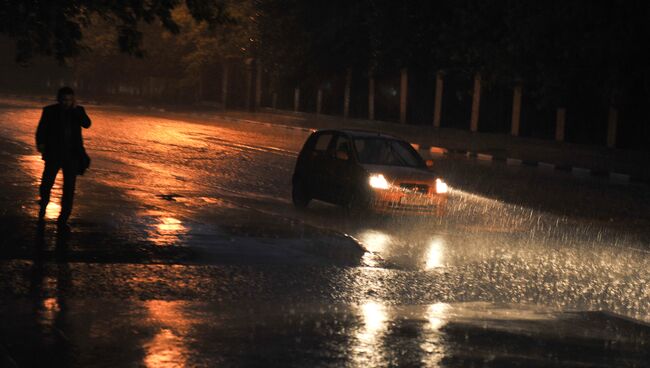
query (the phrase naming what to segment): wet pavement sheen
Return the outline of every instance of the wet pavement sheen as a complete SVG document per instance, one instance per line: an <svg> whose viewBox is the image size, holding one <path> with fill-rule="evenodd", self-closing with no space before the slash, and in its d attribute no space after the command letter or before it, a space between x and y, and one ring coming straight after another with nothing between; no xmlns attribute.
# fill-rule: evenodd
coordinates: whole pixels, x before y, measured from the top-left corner
<svg viewBox="0 0 650 368"><path fill-rule="evenodd" d="M55 186L45 228L36 228L36 198L42 163L32 146L39 106L22 101L0 100L0 201L2 218L0 248L0 312L5 323L0 325L0 363L29 366L51 361L68 366L442 366L647 366L650 313L650 191L644 186L626 186L511 167L491 166L451 157L436 160L435 167L451 185L449 209L443 219L407 216L352 218L336 207L315 202L305 211L296 211L290 204L290 180L296 154L309 133L174 114L152 116L115 107L86 106L94 126L84 132L86 147L93 160L90 171L79 180L70 234L58 234L53 223L59 211L60 186Z"/></svg>

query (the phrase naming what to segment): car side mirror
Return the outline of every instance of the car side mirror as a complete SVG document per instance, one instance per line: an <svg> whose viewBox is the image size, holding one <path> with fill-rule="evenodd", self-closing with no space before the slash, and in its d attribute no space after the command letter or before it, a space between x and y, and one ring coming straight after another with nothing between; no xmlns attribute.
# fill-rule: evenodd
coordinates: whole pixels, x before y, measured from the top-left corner
<svg viewBox="0 0 650 368"><path fill-rule="evenodd" d="M349 158L349 156L347 152L345 151L337 151L336 153L336 157L337 159L347 161Z"/></svg>
<svg viewBox="0 0 650 368"><path fill-rule="evenodd" d="M426 167L430 169L431 168L433 167L434 161L430 159L429 159L425 161Z"/></svg>

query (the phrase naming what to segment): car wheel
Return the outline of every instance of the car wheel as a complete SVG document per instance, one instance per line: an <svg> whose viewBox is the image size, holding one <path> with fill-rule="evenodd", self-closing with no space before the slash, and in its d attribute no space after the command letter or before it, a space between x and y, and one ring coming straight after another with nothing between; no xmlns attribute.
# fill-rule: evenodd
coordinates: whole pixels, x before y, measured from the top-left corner
<svg viewBox="0 0 650 368"><path fill-rule="evenodd" d="M293 183L292 192L292 201L295 207L298 208L303 209L307 207L311 199L307 191L303 182L299 180Z"/></svg>

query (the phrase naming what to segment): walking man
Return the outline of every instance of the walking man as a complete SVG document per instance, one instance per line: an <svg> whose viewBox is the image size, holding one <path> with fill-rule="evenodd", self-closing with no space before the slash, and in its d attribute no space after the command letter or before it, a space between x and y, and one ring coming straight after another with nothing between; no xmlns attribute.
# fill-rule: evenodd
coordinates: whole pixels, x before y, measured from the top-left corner
<svg viewBox="0 0 650 368"><path fill-rule="evenodd" d="M36 134L36 145L45 163L40 186L40 199L39 222L43 221L50 198L50 192L60 168L63 172L63 193L61 203L61 209L57 224L60 229L67 229L67 222L72 210L76 180L76 176L84 171L89 166L89 159L84 150L81 128L90 128L91 122L83 107L76 104L74 92L70 87L62 87L57 94L58 103L44 107L38 126Z"/></svg>

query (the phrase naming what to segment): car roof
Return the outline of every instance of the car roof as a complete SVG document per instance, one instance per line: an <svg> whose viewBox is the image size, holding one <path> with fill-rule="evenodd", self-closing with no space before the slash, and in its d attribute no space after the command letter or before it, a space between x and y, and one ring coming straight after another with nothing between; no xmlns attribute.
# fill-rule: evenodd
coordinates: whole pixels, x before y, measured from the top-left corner
<svg viewBox="0 0 650 368"><path fill-rule="evenodd" d="M363 130L347 129L339 130L327 129L319 130L315 133L341 133L349 136L352 138L363 138L376 137L390 139L402 140L404 139L387 134L377 131Z"/></svg>

